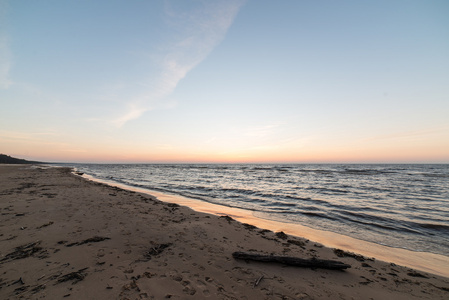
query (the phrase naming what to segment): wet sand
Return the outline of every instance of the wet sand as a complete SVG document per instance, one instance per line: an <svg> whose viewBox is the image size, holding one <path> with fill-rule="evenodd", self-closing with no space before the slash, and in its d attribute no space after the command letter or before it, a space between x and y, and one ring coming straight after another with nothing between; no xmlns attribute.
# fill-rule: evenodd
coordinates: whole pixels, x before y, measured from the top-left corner
<svg viewBox="0 0 449 300"><path fill-rule="evenodd" d="M148 195L89 181L71 174L68 168L31 168L27 166L0 165L0 299L94 299L394 299L449 299L449 278L329 248L304 238L266 230L225 217L195 211L185 206L161 201ZM234 251L290 256L307 259L313 258L339 261L352 266L345 270L336 270L301 268L280 264L238 260L231 257Z"/></svg>

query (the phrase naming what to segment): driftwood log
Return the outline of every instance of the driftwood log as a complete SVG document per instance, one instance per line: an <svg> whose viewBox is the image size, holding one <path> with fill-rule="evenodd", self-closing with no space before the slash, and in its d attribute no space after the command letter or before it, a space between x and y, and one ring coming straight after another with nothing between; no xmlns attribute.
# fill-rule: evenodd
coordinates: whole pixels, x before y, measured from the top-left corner
<svg viewBox="0 0 449 300"><path fill-rule="evenodd" d="M338 261L317 259L303 259L295 257L284 256L264 255L255 253L241 252L235 252L231 255L236 259L250 260L264 262L275 262L284 264L292 266L302 267L315 269L319 268L323 269L340 270L346 269L352 266Z"/></svg>

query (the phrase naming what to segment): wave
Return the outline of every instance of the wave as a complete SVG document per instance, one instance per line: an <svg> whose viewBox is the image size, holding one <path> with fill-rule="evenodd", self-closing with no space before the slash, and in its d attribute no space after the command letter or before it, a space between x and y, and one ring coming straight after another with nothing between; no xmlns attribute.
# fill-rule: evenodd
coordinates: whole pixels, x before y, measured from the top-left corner
<svg viewBox="0 0 449 300"><path fill-rule="evenodd" d="M348 190L344 190L335 188L330 188L318 187L310 186L312 187L307 187L306 190L310 190L328 193L334 193L345 194L350 192Z"/></svg>
<svg viewBox="0 0 449 300"><path fill-rule="evenodd" d="M449 232L449 225L438 224L432 223L418 223L417 225L423 228L436 230L439 231L445 231Z"/></svg>
<svg viewBox="0 0 449 300"><path fill-rule="evenodd" d="M265 206L269 206L275 208L279 206L283 207L287 207L291 208L294 207L298 207L298 205L294 203L284 202L276 201L266 202Z"/></svg>
<svg viewBox="0 0 449 300"><path fill-rule="evenodd" d="M350 222L366 225L369 227L375 227L391 231L391 230L412 233L416 234L420 231L412 226L410 226L411 224L407 222L397 222L399 221L391 218L377 216L364 213L347 211L338 211L338 216Z"/></svg>
<svg viewBox="0 0 449 300"><path fill-rule="evenodd" d="M234 193L246 195L252 195L256 193L254 190L245 189L237 188L222 188L221 191L225 192L229 192Z"/></svg>
<svg viewBox="0 0 449 300"><path fill-rule="evenodd" d="M324 213L308 212L301 212L302 215L318 218L323 219L335 220L335 219L328 215Z"/></svg>
<svg viewBox="0 0 449 300"><path fill-rule="evenodd" d="M434 178L449 178L449 174L433 174L423 173L422 176Z"/></svg>

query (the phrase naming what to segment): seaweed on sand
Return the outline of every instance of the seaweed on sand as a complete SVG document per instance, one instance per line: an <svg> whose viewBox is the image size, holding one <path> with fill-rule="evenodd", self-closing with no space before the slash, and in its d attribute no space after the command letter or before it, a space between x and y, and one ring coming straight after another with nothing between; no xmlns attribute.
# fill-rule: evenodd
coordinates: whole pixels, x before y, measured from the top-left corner
<svg viewBox="0 0 449 300"><path fill-rule="evenodd" d="M73 272L60 276L60 277L57 281L57 283L61 283L74 280L73 281L72 284L75 284L79 282L80 281L84 280L84 279L87 275L86 271L85 273L84 271L88 269L87 267L74 272Z"/></svg>
<svg viewBox="0 0 449 300"><path fill-rule="evenodd" d="M40 252L44 249L38 245L42 242L40 241L36 241L38 242L35 242L16 247L15 250L8 254L0 260L0 262L4 262L21 259L26 258L32 256L36 253Z"/></svg>
<svg viewBox="0 0 449 300"><path fill-rule="evenodd" d="M111 238L105 237L95 236L91 238L89 238L80 242L76 242L68 244L65 246L68 247L77 246L89 243L100 242L105 240L109 240Z"/></svg>
<svg viewBox="0 0 449 300"><path fill-rule="evenodd" d="M162 244L158 244L151 248L146 252L145 251L144 257L148 260L150 260L152 257L153 256L159 255L161 253L167 248L173 244L169 243L164 243Z"/></svg>

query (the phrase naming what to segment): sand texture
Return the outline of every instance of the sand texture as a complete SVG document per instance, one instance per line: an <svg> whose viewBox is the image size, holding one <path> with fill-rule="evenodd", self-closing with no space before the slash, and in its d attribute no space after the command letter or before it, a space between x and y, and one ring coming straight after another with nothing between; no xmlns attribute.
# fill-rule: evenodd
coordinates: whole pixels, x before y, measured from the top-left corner
<svg viewBox="0 0 449 300"><path fill-rule="evenodd" d="M196 212L189 208L160 201L151 196L89 181L71 174L69 169L0 165L0 299L259 299L449 299L449 279L400 266L328 248L301 238L273 232L238 222L230 218ZM352 266L345 270L316 269L287 266L282 264L234 259L232 253L236 251L311 259L335 260Z"/></svg>

